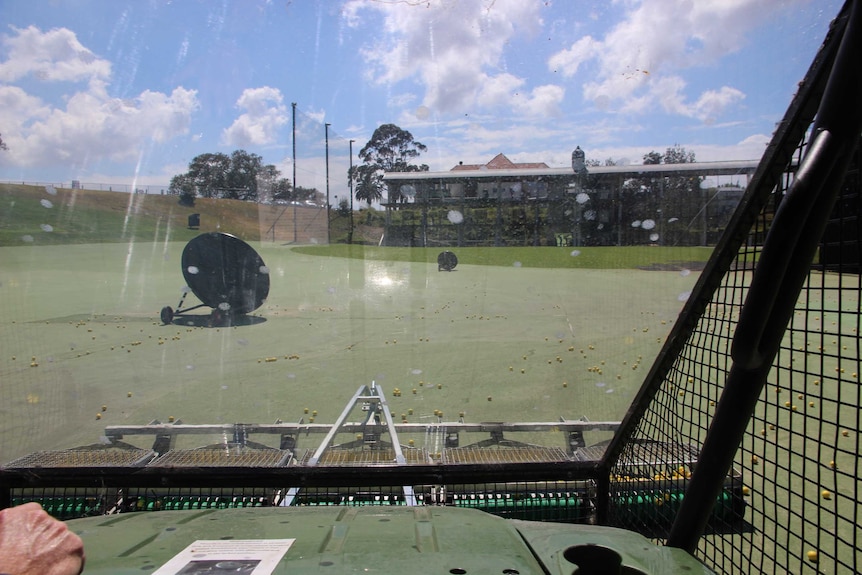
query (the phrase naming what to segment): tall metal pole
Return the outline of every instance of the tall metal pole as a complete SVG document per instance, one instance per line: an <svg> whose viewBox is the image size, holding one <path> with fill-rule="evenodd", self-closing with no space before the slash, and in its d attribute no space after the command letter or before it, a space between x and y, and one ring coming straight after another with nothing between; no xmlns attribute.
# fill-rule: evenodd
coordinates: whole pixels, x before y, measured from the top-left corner
<svg viewBox="0 0 862 575"><path fill-rule="evenodd" d="M353 201L353 158L352 145L355 140L350 139L349 142L349 161L350 163L349 176L350 208L349 223L348 244L352 244L353 230L354 226Z"/></svg>
<svg viewBox="0 0 862 575"><path fill-rule="evenodd" d="M331 123L325 123L325 146L326 190L326 206L327 228L327 243L331 243L330 216L330 196L329 173L329 155L328 130Z"/></svg>
<svg viewBox="0 0 862 575"><path fill-rule="evenodd" d="M292 103L292 168L293 206L293 222L294 232L293 243L297 243L297 217L296 194L296 103Z"/></svg>

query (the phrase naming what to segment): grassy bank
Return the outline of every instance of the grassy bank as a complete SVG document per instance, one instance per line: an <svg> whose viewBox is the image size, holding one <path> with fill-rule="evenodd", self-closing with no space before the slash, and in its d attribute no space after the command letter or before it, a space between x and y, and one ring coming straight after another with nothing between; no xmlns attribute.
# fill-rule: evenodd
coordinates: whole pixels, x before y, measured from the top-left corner
<svg viewBox="0 0 862 575"><path fill-rule="evenodd" d="M246 240L258 240L260 236L260 222L264 212L275 210L279 206L266 206L248 202L199 198L193 207L179 206L176 196L149 195L110 191L78 190L56 188L49 191L41 186L0 184L0 246L43 245L153 241L187 241L202 232L220 230L228 231ZM201 229L188 229L188 216L194 213L201 214Z"/></svg>

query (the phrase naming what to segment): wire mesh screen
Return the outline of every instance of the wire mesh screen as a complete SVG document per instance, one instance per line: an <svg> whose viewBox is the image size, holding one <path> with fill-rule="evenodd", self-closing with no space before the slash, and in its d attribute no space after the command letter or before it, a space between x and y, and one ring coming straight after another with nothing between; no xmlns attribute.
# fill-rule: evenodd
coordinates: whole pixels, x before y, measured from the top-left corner
<svg viewBox="0 0 862 575"><path fill-rule="evenodd" d="M862 511L862 483L858 458L860 451L860 321L859 153L858 145L849 171L753 415L698 548L699 557L718 572L852 573L862 569L862 540L858 524ZM733 363L730 347L761 251L779 204L793 183L840 34L840 17L791 105L721 244L701 279L609 451L608 523L636 530L660 540L665 539L684 494Z"/></svg>

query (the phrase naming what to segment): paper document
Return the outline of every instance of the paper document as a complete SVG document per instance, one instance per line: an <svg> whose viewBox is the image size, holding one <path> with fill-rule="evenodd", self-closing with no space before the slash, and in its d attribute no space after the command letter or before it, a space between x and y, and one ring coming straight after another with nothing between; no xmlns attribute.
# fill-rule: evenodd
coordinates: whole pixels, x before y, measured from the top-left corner
<svg viewBox="0 0 862 575"><path fill-rule="evenodd" d="M198 540L191 544L152 574L154 575L271 575L281 559L296 539L267 539L265 540Z"/></svg>

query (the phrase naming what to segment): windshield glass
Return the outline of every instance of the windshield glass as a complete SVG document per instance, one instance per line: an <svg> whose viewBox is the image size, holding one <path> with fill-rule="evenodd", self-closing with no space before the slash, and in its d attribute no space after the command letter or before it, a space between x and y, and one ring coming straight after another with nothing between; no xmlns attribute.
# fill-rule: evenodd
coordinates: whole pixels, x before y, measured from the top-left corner
<svg viewBox="0 0 862 575"><path fill-rule="evenodd" d="M140 2L5 3L0 11L0 255L0 464L36 453L118 441L150 450L154 437L133 432L154 422L214 426L209 433L181 435L171 449L246 443L293 449L294 461L313 460L322 433L286 446L277 433L240 437L216 426L235 423L335 425L363 385L378 391L394 424L529 423L505 432L509 447L528 445L560 450L560 457L597 458L630 404L672 328L839 6L839 1L699 3L681 2L356 1L341 2ZM457 461L454 444L428 426L399 427L399 442L421 462ZM556 424L574 419L596 423L574 437L562 435ZM461 438L461 446L488 439L486 433ZM363 419L358 407L346 420Z"/></svg>

